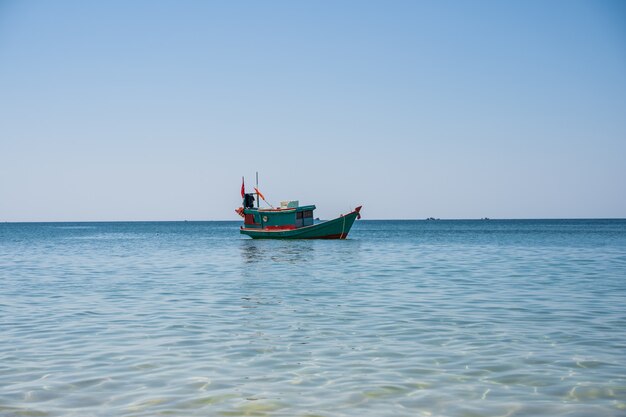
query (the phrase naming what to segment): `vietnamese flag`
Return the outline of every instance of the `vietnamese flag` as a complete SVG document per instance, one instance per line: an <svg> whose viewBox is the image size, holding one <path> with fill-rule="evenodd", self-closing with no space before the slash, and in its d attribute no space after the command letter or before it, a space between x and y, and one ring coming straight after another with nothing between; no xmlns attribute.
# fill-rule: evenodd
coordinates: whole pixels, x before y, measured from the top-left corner
<svg viewBox="0 0 626 417"><path fill-rule="evenodd" d="M244 177L242 177L241 195L242 199L245 195L245 192Z"/></svg>

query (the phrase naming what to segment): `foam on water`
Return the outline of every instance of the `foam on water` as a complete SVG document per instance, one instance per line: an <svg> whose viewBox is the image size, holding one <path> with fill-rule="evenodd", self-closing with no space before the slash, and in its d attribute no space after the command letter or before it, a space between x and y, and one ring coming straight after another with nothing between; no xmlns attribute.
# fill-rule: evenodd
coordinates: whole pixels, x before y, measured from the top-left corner
<svg viewBox="0 0 626 417"><path fill-rule="evenodd" d="M0 224L0 416L156 416L160 415L285 416L483 416L488 415L611 416L626 415L626 221L358 221L346 241L257 241L240 237L235 222Z"/></svg>

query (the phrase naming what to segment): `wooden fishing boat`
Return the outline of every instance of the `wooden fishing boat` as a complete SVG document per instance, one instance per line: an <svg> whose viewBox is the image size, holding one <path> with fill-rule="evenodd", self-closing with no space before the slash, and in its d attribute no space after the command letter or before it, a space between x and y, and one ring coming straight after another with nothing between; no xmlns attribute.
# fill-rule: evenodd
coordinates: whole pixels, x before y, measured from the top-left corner
<svg viewBox="0 0 626 417"><path fill-rule="evenodd" d="M256 187L257 207L254 207L254 194L246 194L242 183L243 206L235 211L244 218L244 224L240 229L240 233L256 239L346 239L355 219L360 219L360 211L362 206L356 207L353 211L332 220L316 223L313 215L316 205L299 206L298 201L282 201L280 208L270 208L264 209L259 207L258 199L266 200Z"/></svg>

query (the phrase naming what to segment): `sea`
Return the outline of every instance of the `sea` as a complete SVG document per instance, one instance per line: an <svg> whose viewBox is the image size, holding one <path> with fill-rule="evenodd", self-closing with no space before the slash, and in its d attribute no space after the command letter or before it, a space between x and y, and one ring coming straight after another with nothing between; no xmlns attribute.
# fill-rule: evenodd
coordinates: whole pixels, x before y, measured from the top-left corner
<svg viewBox="0 0 626 417"><path fill-rule="evenodd" d="M254 240L239 234L240 222L0 223L0 416L338 416L552 416L626 416L626 220L442 220L386 221L358 220L346 240Z"/></svg>

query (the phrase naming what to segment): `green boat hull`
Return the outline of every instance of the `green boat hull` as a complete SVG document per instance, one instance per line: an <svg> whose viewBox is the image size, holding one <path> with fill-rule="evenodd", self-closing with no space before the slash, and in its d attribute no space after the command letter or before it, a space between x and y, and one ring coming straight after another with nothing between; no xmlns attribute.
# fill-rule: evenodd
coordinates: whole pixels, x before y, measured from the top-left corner
<svg viewBox="0 0 626 417"><path fill-rule="evenodd" d="M256 239L345 239L347 236L355 220L359 215L359 209L335 219L320 223L295 229L283 230L271 230L263 229L241 228L240 233Z"/></svg>

